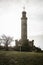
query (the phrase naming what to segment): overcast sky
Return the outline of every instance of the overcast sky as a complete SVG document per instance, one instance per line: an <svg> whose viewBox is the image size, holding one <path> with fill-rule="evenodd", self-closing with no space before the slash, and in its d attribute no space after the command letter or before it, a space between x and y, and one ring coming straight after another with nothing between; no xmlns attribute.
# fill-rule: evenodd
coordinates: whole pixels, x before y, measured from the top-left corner
<svg viewBox="0 0 43 65"><path fill-rule="evenodd" d="M11 36L13 36L15 40L16 39L20 39L21 37L21 19L23 8L25 5L25 9L27 13L27 18L28 18L27 22L28 28L27 26L28 30L28 39L29 37L30 36L43 35L43 0L0 0L0 35L5 34Z"/></svg>

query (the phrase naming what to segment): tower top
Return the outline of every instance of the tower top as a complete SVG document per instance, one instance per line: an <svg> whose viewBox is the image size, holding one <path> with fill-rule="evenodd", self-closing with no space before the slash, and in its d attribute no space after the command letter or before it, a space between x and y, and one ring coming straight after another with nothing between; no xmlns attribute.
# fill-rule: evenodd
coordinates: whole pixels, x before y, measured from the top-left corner
<svg viewBox="0 0 43 65"><path fill-rule="evenodd" d="M23 18L27 19L26 15L25 6L23 7L22 16L22 20Z"/></svg>

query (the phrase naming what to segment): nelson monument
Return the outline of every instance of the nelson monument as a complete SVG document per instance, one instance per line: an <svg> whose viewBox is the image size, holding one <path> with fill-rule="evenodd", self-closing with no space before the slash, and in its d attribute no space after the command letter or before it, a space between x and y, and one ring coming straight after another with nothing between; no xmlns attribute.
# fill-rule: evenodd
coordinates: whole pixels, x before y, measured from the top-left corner
<svg viewBox="0 0 43 65"><path fill-rule="evenodd" d="M22 11L21 24L21 38L18 42L18 40L15 40L16 47L15 45L16 49L15 47L16 50L27 51L32 51L34 46L34 40L30 41L31 40L27 39L27 20L26 11L24 10Z"/></svg>

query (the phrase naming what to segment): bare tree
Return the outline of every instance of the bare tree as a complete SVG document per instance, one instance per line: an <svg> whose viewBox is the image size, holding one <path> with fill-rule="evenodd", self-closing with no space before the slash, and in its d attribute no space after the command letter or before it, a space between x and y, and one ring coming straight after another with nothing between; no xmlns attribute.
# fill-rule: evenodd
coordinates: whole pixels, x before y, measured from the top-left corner
<svg viewBox="0 0 43 65"><path fill-rule="evenodd" d="M3 40L1 40L4 45L6 50L8 50L8 44L9 46L12 41L13 41L13 37L8 36L4 35L2 35L1 38Z"/></svg>
<svg viewBox="0 0 43 65"><path fill-rule="evenodd" d="M2 45L2 39L0 37L0 51L2 48L1 43Z"/></svg>
<svg viewBox="0 0 43 65"><path fill-rule="evenodd" d="M0 38L0 47L2 42Z"/></svg>

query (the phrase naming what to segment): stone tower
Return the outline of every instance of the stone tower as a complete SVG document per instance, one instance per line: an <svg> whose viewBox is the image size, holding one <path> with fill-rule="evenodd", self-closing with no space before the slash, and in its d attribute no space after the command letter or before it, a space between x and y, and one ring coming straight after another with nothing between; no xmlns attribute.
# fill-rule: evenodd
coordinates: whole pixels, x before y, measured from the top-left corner
<svg viewBox="0 0 43 65"><path fill-rule="evenodd" d="M26 12L24 11L22 12L21 23L21 39L26 40L27 38L27 21Z"/></svg>
<svg viewBox="0 0 43 65"><path fill-rule="evenodd" d="M31 50L32 50L34 42L34 40L30 41L31 40L27 39L27 22L26 11L24 11L26 10L22 11L21 24L21 39L18 41L19 40L15 40L16 44L16 48L20 47L20 46L26 50ZM30 48L31 48L32 49L30 49Z"/></svg>

